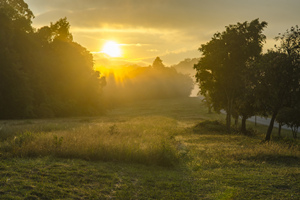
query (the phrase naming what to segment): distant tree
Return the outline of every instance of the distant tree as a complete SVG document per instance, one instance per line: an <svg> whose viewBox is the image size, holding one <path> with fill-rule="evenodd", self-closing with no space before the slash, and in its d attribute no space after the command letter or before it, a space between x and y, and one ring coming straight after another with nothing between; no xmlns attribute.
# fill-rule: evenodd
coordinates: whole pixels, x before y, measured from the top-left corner
<svg viewBox="0 0 300 200"><path fill-rule="evenodd" d="M73 37L71 33L70 32L70 26L69 22L68 22L66 17L61 19L59 19L55 24L51 23L50 28L52 35L53 40L59 40L68 42L72 42L73 41Z"/></svg>
<svg viewBox="0 0 300 200"><path fill-rule="evenodd" d="M196 77L197 81L199 84L201 94L205 95L208 91L215 110L225 109L227 114L226 119L227 130L230 131L231 122L231 118L234 106L237 102L238 97L243 93L245 82L244 78L245 70L249 62L254 60L261 54L263 43L266 37L262 33L263 29L267 26L266 22L261 22L257 19L250 22L238 23L235 25L231 25L227 26L225 31L221 33L216 33L208 43L202 45L199 49L202 53L199 63L193 67L197 70Z"/></svg>
<svg viewBox="0 0 300 200"><path fill-rule="evenodd" d="M181 60L178 64L170 66L173 67L179 72L184 74L188 74L194 76L195 71L196 70L192 67L199 62L199 58L195 58L191 59L189 58L187 58L182 61Z"/></svg>
<svg viewBox="0 0 300 200"><path fill-rule="evenodd" d="M165 67L165 66L160 58L161 57L156 57L156 58L153 62L152 67L156 69L160 69Z"/></svg>
<svg viewBox="0 0 300 200"><path fill-rule="evenodd" d="M109 73L106 78L107 84L104 90L104 94L110 104L112 103L117 104L130 101L136 101L148 99L157 99L172 98L189 97L191 93L193 86L193 80L189 75L185 75L177 72L175 68L171 67L165 67L160 58L155 58L156 62L154 61L153 63L158 63L159 67L155 64L153 66L145 67L135 66L127 67L123 67L115 73ZM120 74L126 75L120 78Z"/></svg>

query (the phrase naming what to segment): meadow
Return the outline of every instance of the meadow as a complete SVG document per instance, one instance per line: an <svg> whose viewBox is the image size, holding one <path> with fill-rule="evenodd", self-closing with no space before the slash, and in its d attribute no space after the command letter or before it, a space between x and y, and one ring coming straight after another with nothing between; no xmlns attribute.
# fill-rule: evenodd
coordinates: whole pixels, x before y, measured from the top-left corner
<svg viewBox="0 0 300 200"><path fill-rule="evenodd" d="M277 138L275 128L272 141L267 143L262 142L267 127L247 122L248 126L251 130L251 134L246 136L236 131L228 135L223 124L225 116L221 114L208 114L207 109L199 98L182 98L176 99L150 100L125 104L107 112L104 116L34 120L12 120L0 121L0 199L299 199L300 193L300 148L299 141L291 139L290 131L283 130L282 138Z"/></svg>

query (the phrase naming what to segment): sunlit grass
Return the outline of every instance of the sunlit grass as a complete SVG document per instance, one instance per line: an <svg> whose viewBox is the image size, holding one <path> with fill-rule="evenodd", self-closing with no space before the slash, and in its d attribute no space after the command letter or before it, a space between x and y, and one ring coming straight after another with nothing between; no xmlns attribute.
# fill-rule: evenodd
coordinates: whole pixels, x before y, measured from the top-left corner
<svg viewBox="0 0 300 200"><path fill-rule="evenodd" d="M225 125L223 125L214 121L205 121L196 125L191 129L187 130L188 134L181 136L176 136L181 138L182 143L186 145L189 150L189 156L193 158L189 164L191 168L196 170L202 168L215 168L228 166L247 165L251 166L264 163L281 164L289 164L296 165L300 157L300 146L298 141L276 142L277 141L269 142L262 142L259 135L246 136L237 132L231 134L227 134Z"/></svg>
<svg viewBox="0 0 300 200"><path fill-rule="evenodd" d="M111 111L106 116L90 118L57 119L53 120L32 120L0 121L0 188L0 198L7 199L37 198L64 199L250 199L296 199L299 195L300 161L300 148L299 141L288 138L279 140L274 137L270 143L262 142L266 127L249 123L249 127L255 129L252 134L246 136L235 130L230 134L225 131L225 115L207 114L207 110L198 99L169 99L167 100L154 100L125 105Z"/></svg>
<svg viewBox="0 0 300 200"><path fill-rule="evenodd" d="M69 158L79 158L87 160L116 161L132 162L167 166L171 166L177 162L178 158L173 135L176 133L177 121L162 117L147 117L143 118L138 118L122 123L90 123L80 126L76 126L68 130L63 130L43 132L25 132L10 139L2 143L1 149L10 155L20 157L34 157L47 156L51 155L56 157Z"/></svg>

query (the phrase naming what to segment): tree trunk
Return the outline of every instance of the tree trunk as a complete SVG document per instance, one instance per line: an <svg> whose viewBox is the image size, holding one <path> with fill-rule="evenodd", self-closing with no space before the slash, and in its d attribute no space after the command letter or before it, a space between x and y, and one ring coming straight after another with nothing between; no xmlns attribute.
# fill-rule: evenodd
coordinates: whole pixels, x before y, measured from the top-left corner
<svg viewBox="0 0 300 200"><path fill-rule="evenodd" d="M291 127L294 140L295 139L297 139L298 127L299 126L293 125Z"/></svg>
<svg viewBox="0 0 300 200"><path fill-rule="evenodd" d="M283 124L279 123L278 136L281 137L281 131L282 125Z"/></svg>
<svg viewBox="0 0 300 200"><path fill-rule="evenodd" d="M208 108L208 114L211 114L212 112L212 107L209 103Z"/></svg>
<svg viewBox="0 0 300 200"><path fill-rule="evenodd" d="M242 133L246 133L246 119L248 119L244 116L242 116L242 122L241 131Z"/></svg>
<svg viewBox="0 0 300 200"><path fill-rule="evenodd" d="M267 132L265 139L265 141L270 141L270 139L273 128L276 116L277 116L277 111L273 113L269 126Z"/></svg>
<svg viewBox="0 0 300 200"><path fill-rule="evenodd" d="M226 118L226 125L228 133L232 132L231 131L231 123L232 109L232 103L229 99L226 112L227 113Z"/></svg>
<svg viewBox="0 0 300 200"><path fill-rule="evenodd" d="M235 125L237 128L238 124L238 121L239 117L237 116L235 119Z"/></svg>
<svg viewBox="0 0 300 200"><path fill-rule="evenodd" d="M228 132L230 132L230 125L231 121L230 123L230 117L231 117L228 111L226 111L226 127Z"/></svg>

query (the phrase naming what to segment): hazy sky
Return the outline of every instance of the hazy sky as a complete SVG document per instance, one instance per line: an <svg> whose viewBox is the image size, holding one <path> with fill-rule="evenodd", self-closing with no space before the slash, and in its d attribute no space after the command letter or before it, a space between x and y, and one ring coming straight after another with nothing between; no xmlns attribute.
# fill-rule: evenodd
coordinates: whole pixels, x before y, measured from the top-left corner
<svg viewBox="0 0 300 200"><path fill-rule="evenodd" d="M29 7L34 13L36 17L33 22L34 27L44 26L56 21L66 16L71 25L71 30L75 41L86 47L90 51L95 52L100 51L103 44L109 40L113 40L121 44L124 58L118 58L119 62L123 60L140 63L149 64L154 60L156 56L160 56L166 65L176 64L183 59L188 58L201 57L197 49L203 44L209 41L214 33L223 31L227 25L239 22L250 21L258 18L262 21L268 22L268 26L264 32L267 37L266 49L274 46L274 37L283 32L292 26L300 25L300 1L298 0L25 0ZM106 59L100 59L102 55L98 55L94 58L104 61Z"/></svg>

